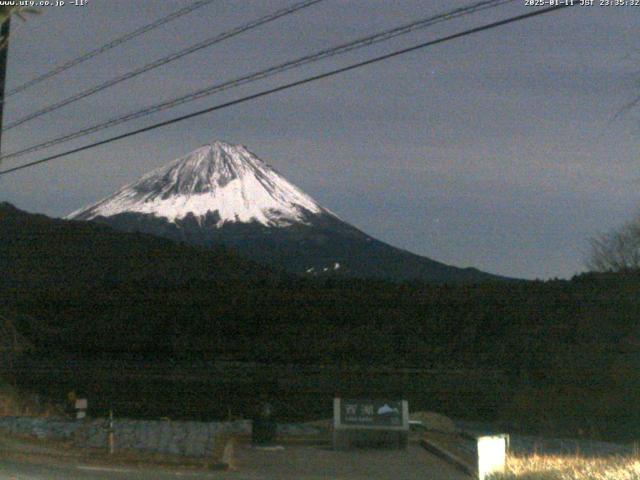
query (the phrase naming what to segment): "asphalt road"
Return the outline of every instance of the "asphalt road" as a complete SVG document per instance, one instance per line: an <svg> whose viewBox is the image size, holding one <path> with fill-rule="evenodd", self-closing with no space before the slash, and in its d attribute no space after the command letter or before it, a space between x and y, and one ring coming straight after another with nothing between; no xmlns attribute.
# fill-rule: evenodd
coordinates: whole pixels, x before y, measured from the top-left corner
<svg viewBox="0 0 640 480"><path fill-rule="evenodd" d="M45 465L14 461L0 460L0 480L95 480L99 479L130 480L145 480L206 479L220 479L227 478L255 480L255 476L229 476L227 472L213 472L209 473L181 471L168 472L157 469L143 469L124 467L103 467L88 465Z"/></svg>
<svg viewBox="0 0 640 480"><path fill-rule="evenodd" d="M243 446L237 449L234 471L194 471L153 467L128 467L87 465L72 462L62 463L57 459L55 464L37 463L28 460L0 459L0 480L67 480L71 479L86 480L100 479L129 480L173 480L177 479L252 480L404 480L420 479L441 480L470 480L467 476L445 462L428 453L418 446L410 446L407 451L375 451L359 450L351 452L335 452L327 448L307 447L289 447L279 451L262 451Z"/></svg>

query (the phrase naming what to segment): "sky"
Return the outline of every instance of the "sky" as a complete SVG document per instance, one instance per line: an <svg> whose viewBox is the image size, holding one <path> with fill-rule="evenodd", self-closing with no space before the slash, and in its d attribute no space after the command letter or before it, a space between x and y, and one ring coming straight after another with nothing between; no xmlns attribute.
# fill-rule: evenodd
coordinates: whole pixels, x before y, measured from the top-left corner
<svg viewBox="0 0 640 480"><path fill-rule="evenodd" d="M471 266L496 274L529 279L568 278L583 271L591 237L614 228L638 214L638 139L640 111L623 109L640 94L640 6L597 6L577 6L445 43L93 149L0 178L0 199L27 211L58 217L105 197L147 172L216 139L242 144L331 211L367 233L390 244L459 267ZM471 0L324 0L316 5L196 53L3 133L3 155L94 123L331 46L475 2ZM41 7L41 14L13 23L7 75L8 89L190 3L182 0L89 0L87 4ZM149 62L291 4L296 0L219 0L6 100L4 124ZM513 15L534 11L522 0L439 25L162 112L48 150L2 163L7 168L288 82Z"/></svg>

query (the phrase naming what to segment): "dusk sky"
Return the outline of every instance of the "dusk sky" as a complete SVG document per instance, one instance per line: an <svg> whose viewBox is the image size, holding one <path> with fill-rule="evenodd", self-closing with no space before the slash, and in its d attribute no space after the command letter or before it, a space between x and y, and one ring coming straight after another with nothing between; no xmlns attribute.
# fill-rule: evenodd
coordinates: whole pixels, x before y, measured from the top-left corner
<svg viewBox="0 0 640 480"><path fill-rule="evenodd" d="M566 278L583 271L589 237L617 226L639 212L638 175L640 109L617 114L640 94L640 6L578 6L458 39L44 164L0 177L0 199L28 211L60 217L106 196L150 170L216 139L242 144L330 210L367 233L386 242L445 263L519 278ZM326 0L318 4L191 55L4 133L2 147L3 154L171 98L331 46L474 2L470 0ZM292 0L219 0L6 100L5 124L103 81L296 2ZM43 7L41 15L13 23L8 69L8 89L190 3L182 0L90 0L86 6ZM47 150L1 164L3 169L298 79L509 16L534 11L521 0L508 5L458 19L175 108Z"/></svg>

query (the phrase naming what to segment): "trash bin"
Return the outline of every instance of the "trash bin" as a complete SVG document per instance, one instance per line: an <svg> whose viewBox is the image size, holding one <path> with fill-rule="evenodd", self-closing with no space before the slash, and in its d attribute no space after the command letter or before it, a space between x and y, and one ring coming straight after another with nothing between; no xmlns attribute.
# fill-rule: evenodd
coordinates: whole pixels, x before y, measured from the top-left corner
<svg viewBox="0 0 640 480"><path fill-rule="evenodd" d="M261 406L257 415L253 418L252 427L252 443L255 445L267 445L273 443L276 437L276 422L273 415L272 405L265 401Z"/></svg>

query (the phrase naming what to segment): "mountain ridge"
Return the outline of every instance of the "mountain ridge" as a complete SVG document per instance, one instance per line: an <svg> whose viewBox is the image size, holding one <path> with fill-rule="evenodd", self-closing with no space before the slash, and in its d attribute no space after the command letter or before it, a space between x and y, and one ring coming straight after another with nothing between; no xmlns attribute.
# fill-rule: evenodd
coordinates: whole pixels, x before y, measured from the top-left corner
<svg viewBox="0 0 640 480"><path fill-rule="evenodd" d="M138 231L201 246L226 245L249 259L299 275L330 275L400 281L473 282L507 279L472 268L459 268L391 246L372 237L346 222L288 181L278 172L242 146L216 141L152 171L103 200L69 214L66 219L89 220L106 224L123 231Z"/></svg>

